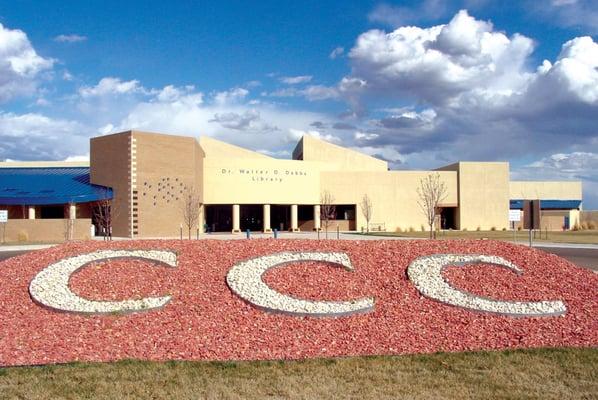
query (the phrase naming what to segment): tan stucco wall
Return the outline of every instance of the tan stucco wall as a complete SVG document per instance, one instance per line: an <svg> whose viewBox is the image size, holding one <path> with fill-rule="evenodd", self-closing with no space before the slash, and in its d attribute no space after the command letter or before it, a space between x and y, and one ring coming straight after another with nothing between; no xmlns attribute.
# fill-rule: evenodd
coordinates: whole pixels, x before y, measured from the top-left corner
<svg viewBox="0 0 598 400"><path fill-rule="evenodd" d="M420 184L421 179L436 172L420 171L355 172L346 172L330 171L321 173L321 191L329 191L334 196L336 204L356 204L356 229L360 230L367 225L359 205L365 193L370 197L373 210L370 223L385 223L387 231L393 231L399 228L403 230L415 229L420 230L422 225L426 227L426 218L418 204L417 188ZM457 174L453 171L439 171L440 178L447 186L447 198L443 201L444 205L457 205Z"/></svg>
<svg viewBox="0 0 598 400"><path fill-rule="evenodd" d="M48 242L55 243L64 241L67 230L67 224L71 222L67 219L38 219L34 220L22 219L9 219L4 225L0 223L0 242L2 239L3 228L5 227L5 243L23 242L27 241L32 242ZM91 220L86 218L73 220L73 234L72 238L76 240L84 240L90 238L91 226Z"/></svg>
<svg viewBox="0 0 598 400"><path fill-rule="evenodd" d="M505 162L460 162L439 169L458 171L459 190L458 199L459 204L458 215L458 229L474 230L479 228L483 230L509 228L508 214L509 208L509 164Z"/></svg>
<svg viewBox="0 0 598 400"><path fill-rule="evenodd" d="M510 190L510 199L532 200L536 199L553 200L582 200L582 183L579 181L553 181L549 182L535 181L511 181L509 186Z"/></svg>
<svg viewBox="0 0 598 400"><path fill-rule="evenodd" d="M131 233L131 212L130 179L130 166L131 162L130 153L130 149L131 131L122 133L92 138L90 142L90 183L111 187L114 194L113 203L113 236L129 237Z"/></svg>

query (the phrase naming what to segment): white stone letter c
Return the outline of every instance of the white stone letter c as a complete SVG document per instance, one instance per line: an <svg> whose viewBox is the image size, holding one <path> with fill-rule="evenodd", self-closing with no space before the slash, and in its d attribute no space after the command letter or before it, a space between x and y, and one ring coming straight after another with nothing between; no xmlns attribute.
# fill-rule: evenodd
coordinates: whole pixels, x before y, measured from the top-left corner
<svg viewBox="0 0 598 400"><path fill-rule="evenodd" d="M149 297L137 300L111 301L95 301L82 298L71 291L68 284L71 275L79 269L92 262L116 258L132 258L155 261L170 267L176 267L177 255L171 251L151 250L104 250L63 259L45 268L36 275L29 285L29 291L32 298L37 303L55 310L66 312L92 314L100 314L124 312L134 312L147 311L162 307L170 301L171 296L157 297Z"/></svg>
<svg viewBox="0 0 598 400"><path fill-rule="evenodd" d="M335 317L372 311L374 307L374 298L364 298L348 301L313 301L296 298L282 294L271 288L262 280L262 276L270 269L291 263L303 261L318 261L341 266L348 270L353 270L349 257L344 253L304 252L284 252L263 256L238 263L227 274L227 284L234 293L251 304L266 311L283 313L298 316Z"/></svg>

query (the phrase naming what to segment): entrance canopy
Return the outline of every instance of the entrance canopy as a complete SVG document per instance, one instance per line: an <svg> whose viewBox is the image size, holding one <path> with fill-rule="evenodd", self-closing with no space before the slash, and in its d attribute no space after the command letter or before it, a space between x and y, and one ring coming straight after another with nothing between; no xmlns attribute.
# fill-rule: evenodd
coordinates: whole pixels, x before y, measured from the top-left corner
<svg viewBox="0 0 598 400"><path fill-rule="evenodd" d="M113 195L112 188L91 184L89 167L43 167L41 168L0 168L0 205L41 205L75 203L82 203L110 199Z"/></svg>

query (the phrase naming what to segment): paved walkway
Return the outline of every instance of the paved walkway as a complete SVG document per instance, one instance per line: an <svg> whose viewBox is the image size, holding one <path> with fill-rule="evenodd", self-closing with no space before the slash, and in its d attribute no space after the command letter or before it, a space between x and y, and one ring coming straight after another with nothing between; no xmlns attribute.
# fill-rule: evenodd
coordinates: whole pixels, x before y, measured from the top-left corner
<svg viewBox="0 0 598 400"><path fill-rule="evenodd" d="M576 264L593 270L598 272L598 245L592 244L576 244L558 243L536 242L533 246L539 249L563 257ZM30 251L48 248L54 246L50 244L43 245L4 245L0 246L0 261L15 256L26 253ZM339 233L338 238L343 240L427 240L420 238L408 238L393 236L362 235L347 233ZM199 239L226 240L237 240L246 239L246 234L216 233L211 234L201 234ZM294 233L286 232L278 233L278 238L283 239L318 239L318 235L316 232L300 232ZM251 239L262 238L274 238L273 233L266 234L262 233L251 233ZM328 232L328 239L337 239L337 232ZM323 231L319 237L321 239L325 239L326 235ZM127 238L112 238L115 240L131 240ZM527 245L529 243L518 242L516 244ZM97 238L94 240L103 240L103 238Z"/></svg>

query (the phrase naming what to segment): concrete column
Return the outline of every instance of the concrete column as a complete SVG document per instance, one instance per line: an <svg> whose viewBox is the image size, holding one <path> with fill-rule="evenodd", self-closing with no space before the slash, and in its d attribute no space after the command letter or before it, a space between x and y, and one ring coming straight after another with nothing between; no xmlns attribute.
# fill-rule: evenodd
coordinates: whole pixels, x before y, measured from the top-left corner
<svg viewBox="0 0 598 400"><path fill-rule="evenodd" d="M271 232L271 226L270 209L270 205L268 204L264 204L263 207L263 231L266 232Z"/></svg>
<svg viewBox="0 0 598 400"><path fill-rule="evenodd" d="M28 219L36 219L36 213L35 206L29 206L28 209Z"/></svg>
<svg viewBox="0 0 598 400"><path fill-rule="evenodd" d="M69 205L69 219L73 219L72 220L76 219L76 203L75 205L74 203Z"/></svg>
<svg viewBox="0 0 598 400"><path fill-rule="evenodd" d="M321 226L320 205L314 205L313 213L314 217L314 230L317 231L321 230Z"/></svg>
<svg viewBox="0 0 598 400"><path fill-rule="evenodd" d="M205 205L201 205L200 208L199 213L198 226L200 233L205 233L205 229L204 227L206 223L206 219L205 210L206 210Z"/></svg>
<svg viewBox="0 0 598 400"><path fill-rule="evenodd" d="M293 232L297 232L299 231L298 224L298 205L294 204L295 205L291 205L291 231Z"/></svg>
<svg viewBox="0 0 598 400"><path fill-rule="evenodd" d="M240 232L240 205L236 204L235 203L232 207L232 212L233 226L232 233L236 233Z"/></svg>

